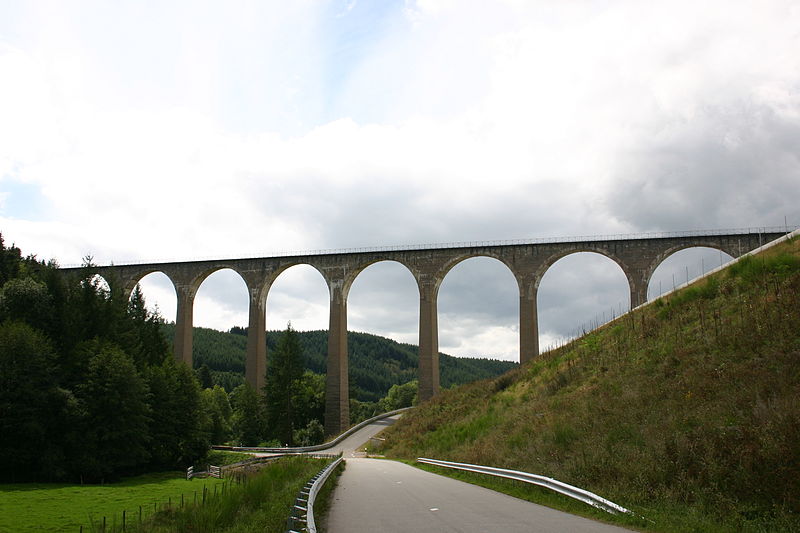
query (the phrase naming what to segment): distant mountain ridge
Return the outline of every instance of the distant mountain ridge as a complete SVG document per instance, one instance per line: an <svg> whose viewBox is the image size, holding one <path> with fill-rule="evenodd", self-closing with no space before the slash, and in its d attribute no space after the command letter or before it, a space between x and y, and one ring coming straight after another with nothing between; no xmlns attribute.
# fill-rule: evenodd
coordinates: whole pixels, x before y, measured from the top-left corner
<svg viewBox="0 0 800 533"><path fill-rule="evenodd" d="M376 401L385 396L391 386L408 382L417 378L418 358L418 346L402 343L380 336L357 332L348 332L349 369L351 397L360 401ZM214 382L229 390L244 382L246 343L246 329L235 327L229 333L206 328L194 328L193 361L195 369L206 364L211 371ZM518 366L517 363L486 358L462 358L440 353L440 386L445 388L499 375ZM327 340L328 334L326 330L298 331L306 368L318 374L326 374ZM268 354L275 349L283 331L267 331ZM169 338L174 337L174 324L164 324L164 334Z"/></svg>

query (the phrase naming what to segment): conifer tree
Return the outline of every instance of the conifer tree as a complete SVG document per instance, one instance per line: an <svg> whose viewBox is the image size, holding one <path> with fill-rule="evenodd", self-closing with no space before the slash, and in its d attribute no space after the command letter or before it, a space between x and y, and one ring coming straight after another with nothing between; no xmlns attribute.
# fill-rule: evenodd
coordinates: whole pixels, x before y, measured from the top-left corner
<svg viewBox="0 0 800 533"><path fill-rule="evenodd" d="M266 377L265 398L268 431L272 435L276 436L281 443L293 445L293 433L297 426L298 406L297 396L300 380L303 374L303 368L300 345L297 334L289 324L270 360Z"/></svg>
<svg viewBox="0 0 800 533"><path fill-rule="evenodd" d="M85 383L78 387L79 396L86 408L85 456L83 462L84 474L92 480L102 480L143 463L149 459L149 426L151 410L148 402L149 388L137 371L130 357L113 344L104 344L90 361Z"/></svg>
<svg viewBox="0 0 800 533"><path fill-rule="evenodd" d="M264 430L264 415L261 401L255 388L246 382L232 391L231 396L231 402L233 406L232 424L234 433L239 442L245 446L257 446L263 438Z"/></svg>

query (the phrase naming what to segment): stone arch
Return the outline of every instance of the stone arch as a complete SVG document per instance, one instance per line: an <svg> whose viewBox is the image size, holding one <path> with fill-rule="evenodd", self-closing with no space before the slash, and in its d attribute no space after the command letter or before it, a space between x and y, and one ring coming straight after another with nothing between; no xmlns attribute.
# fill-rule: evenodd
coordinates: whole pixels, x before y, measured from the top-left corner
<svg viewBox="0 0 800 533"><path fill-rule="evenodd" d="M417 343L419 312L419 290L417 280L409 268L400 261L384 258L377 258L358 265L358 271L352 278L346 289L348 333L348 357L353 354L353 330L386 335L374 329L395 332L387 335L399 342ZM364 381L370 379L368 370L348 364L348 384L355 389L368 386ZM419 362L408 368L412 376L407 379L419 379ZM375 354L377 362L383 359L382 354ZM381 397L387 393L388 389L382 392Z"/></svg>
<svg viewBox="0 0 800 533"><path fill-rule="evenodd" d="M534 275L534 288L538 290L539 286L544 275L556 262L570 255L587 252L602 255L613 261L619 266L626 277L632 290L634 286L634 280L632 275L628 266L620 257L606 249L599 247L585 246L587 247L578 247L566 250L562 250L552 254L545 259L537 268Z"/></svg>
<svg viewBox="0 0 800 533"><path fill-rule="evenodd" d="M263 294L265 303L269 295L269 291L281 275L291 268L304 265L313 268L322 278L324 280L329 292L330 292L332 278L328 272L321 266L313 261L301 261L289 261L285 263L282 263L267 276Z"/></svg>
<svg viewBox="0 0 800 533"><path fill-rule="evenodd" d="M459 260L448 260L446 272L438 278L434 297L437 301L438 321L442 328L441 348L448 353L468 355L460 351L467 349L489 355L518 360L521 334L518 322L520 307L520 280L508 262L495 254L477 253L460 255ZM485 286L487 299L478 296L480 286ZM489 343L489 336L495 342ZM464 339L471 339L467 344Z"/></svg>
<svg viewBox="0 0 800 533"><path fill-rule="evenodd" d="M244 275L242 271L230 265L216 265L201 272L193 282L195 284L193 305L195 309L193 315L194 326L210 326L207 322L209 309L219 309L237 315L225 317L231 322L224 327L245 325L247 318L248 308L253 290L252 283L258 282L251 277ZM214 292L215 288L219 289L225 283L225 298L218 298L220 291ZM217 300L212 302L208 299ZM232 306L226 305L230 302Z"/></svg>
<svg viewBox="0 0 800 533"><path fill-rule="evenodd" d="M487 257L498 261L507 267L512 276L520 283L520 277L516 271L512 262L502 254L491 250L476 250L457 254L447 258L436 273L434 283L432 295L434 298L438 298L438 293L442 283L448 274L458 265L469 259L480 257Z"/></svg>
<svg viewBox="0 0 800 533"><path fill-rule="evenodd" d="M380 257L361 263L351 272L349 272L344 285L344 296L348 304L348 308L350 305L350 292L358 279L363 279L362 274L374 265L383 264L387 265L391 264L401 266L394 272L402 272L401 276L406 279L410 279L414 284L414 288L416 288L416 293L413 293L414 301L413 309L418 310L418 302L420 295L419 279L414 274L413 270L406 264L402 261L392 258L386 258ZM351 311L348 311L349 316ZM399 278L395 281L399 281Z"/></svg>
<svg viewBox="0 0 800 533"><path fill-rule="evenodd" d="M387 262L401 264L417 282L417 287L419 291L418 275L416 276L413 269L401 259L397 258L381 257L377 258L372 258L359 264L347 272L342 288L343 297L347 300L350 291L358 276L371 266L380 263Z"/></svg>
<svg viewBox="0 0 800 533"><path fill-rule="evenodd" d="M667 259L674 254L683 250L694 248L711 248L725 253L734 258L740 255L739 249L735 250L716 242L710 241L708 242L699 241L695 242L682 242L664 249L657 254L648 265L644 273L645 288L649 287L651 279L657 268Z"/></svg>
<svg viewBox="0 0 800 533"><path fill-rule="evenodd" d="M189 277L186 281L192 297L196 296L200 287L206 280L211 275L222 270L231 270L237 274L244 282L249 292L252 288L251 283L247 276L235 264L227 263L215 263L210 265L205 266L199 271L189 273Z"/></svg>
<svg viewBox="0 0 800 533"><path fill-rule="evenodd" d="M140 284L143 279L152 274L160 274L167 278L171 284L177 298L177 287L174 279L165 269L151 268L147 268L136 272L122 279L122 285L123 297L127 300L129 300L135 287Z"/></svg>
<svg viewBox="0 0 800 533"><path fill-rule="evenodd" d="M597 253L593 251L583 251L575 253L569 253L552 262L538 281L537 294L537 302L542 345L551 347L584 331L592 329L594 324L599 325L625 312L634 303L630 289L630 279L614 260L605 254ZM586 321L580 328L580 321ZM568 323L570 329L564 328ZM595 316L593 321L591 315Z"/></svg>
<svg viewBox="0 0 800 533"><path fill-rule="evenodd" d="M261 302L266 303L270 290L279 277L287 271L294 267L305 265L310 267L317 271L325 282L330 294L332 284L331 277L324 268L312 261L295 260L279 264L275 269L271 271L260 288L259 297Z"/></svg>
<svg viewBox="0 0 800 533"><path fill-rule="evenodd" d="M647 274L647 294L648 300L657 299L660 295L673 289L673 286L681 285L698 277L730 260L734 256L729 252L725 251L722 246L708 246L705 242L701 244L678 247L662 257L657 264L648 266ZM667 280L668 273L672 273L672 281ZM662 288L662 282L666 283ZM679 274L677 268L681 269Z"/></svg>
<svg viewBox="0 0 800 533"><path fill-rule="evenodd" d="M170 281L174 289L177 291L175 281L166 269L153 267L135 271L133 272L127 272L127 275L115 272L118 276L121 284L121 288L123 292L123 296L127 299L129 299L135 287L146 277L151 274L157 273L162 274Z"/></svg>

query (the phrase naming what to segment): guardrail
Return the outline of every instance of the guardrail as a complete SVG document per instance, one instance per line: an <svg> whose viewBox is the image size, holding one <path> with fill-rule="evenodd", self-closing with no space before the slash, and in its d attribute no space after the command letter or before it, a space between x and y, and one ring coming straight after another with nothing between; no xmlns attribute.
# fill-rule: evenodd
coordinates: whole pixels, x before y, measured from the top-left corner
<svg viewBox="0 0 800 533"><path fill-rule="evenodd" d="M486 466L451 462L425 458L417 458L418 462L429 464L442 467L474 472L512 479L541 486L575 499L612 514L620 513L631 513L631 511L615 503L605 499L593 493L548 477L519 471Z"/></svg>
<svg viewBox="0 0 800 533"><path fill-rule="evenodd" d="M343 460L340 454L335 461L328 465L310 480L299 493L296 499L290 515L287 521L287 533L299 533L303 531L310 533L317 533L313 509L315 498L330 475L338 466Z"/></svg>
<svg viewBox="0 0 800 533"><path fill-rule="evenodd" d="M240 468L250 466L257 464L267 463L286 457L301 455L301 453L279 453L274 455L261 457L254 457L222 467L222 473L233 471ZM324 459L332 459L338 457L338 455L330 454L321 454L314 453L306 455L313 458Z"/></svg>
<svg viewBox="0 0 800 533"><path fill-rule="evenodd" d="M406 407L378 415L362 422L354 426L341 434L331 441L318 445L302 447L282 447L278 448L270 447L243 447L221 446L212 446L212 449L227 451L255 452L264 453L301 453L317 451L329 449L335 446L352 434L366 426L376 421L390 417L413 408L414 407Z"/></svg>

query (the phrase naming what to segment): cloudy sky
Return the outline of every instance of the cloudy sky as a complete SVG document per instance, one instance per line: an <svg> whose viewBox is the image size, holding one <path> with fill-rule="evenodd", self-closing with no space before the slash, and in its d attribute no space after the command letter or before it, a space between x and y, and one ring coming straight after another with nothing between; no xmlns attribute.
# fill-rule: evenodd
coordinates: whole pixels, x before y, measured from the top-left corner
<svg viewBox="0 0 800 533"><path fill-rule="evenodd" d="M0 5L0 232L25 251L72 265L88 254L98 263L266 255L274 251L780 225L800 223L800 6L794 1L467 1L445 0L62 2L4 0ZM440 348L447 353L518 359L518 299L513 277L499 262L479 257L456 266L440 291ZM545 346L629 305L625 276L608 258L581 253L558 262L546 275L539 293L541 343ZM413 278L397 264L381 263L368 268L355 283L349 301L349 328L416 343L418 298ZM326 329L328 292L320 275L309 267L294 267L279 278L268 299L268 328ZM209 277L196 299L195 324L224 329L247 323L245 284L228 270ZM652 294L726 259L715 251L686 251L670 258L651 285ZM147 297L169 319L174 318L175 294L155 273L143 282Z"/></svg>

